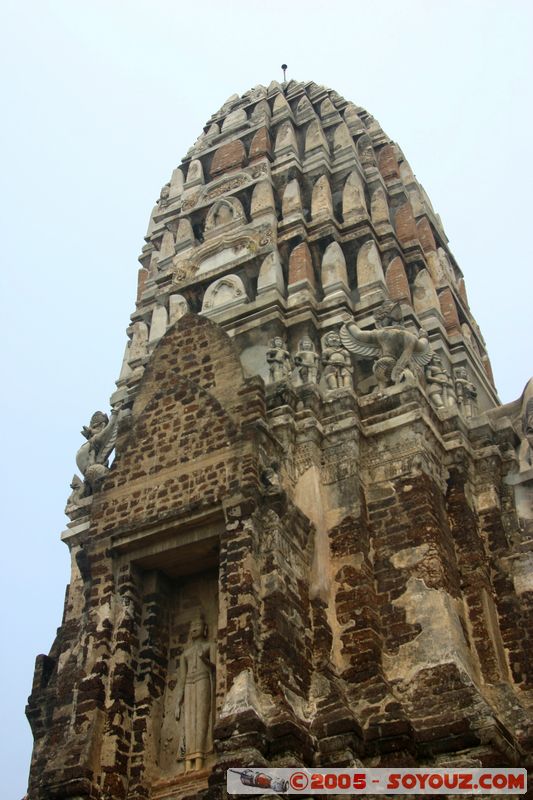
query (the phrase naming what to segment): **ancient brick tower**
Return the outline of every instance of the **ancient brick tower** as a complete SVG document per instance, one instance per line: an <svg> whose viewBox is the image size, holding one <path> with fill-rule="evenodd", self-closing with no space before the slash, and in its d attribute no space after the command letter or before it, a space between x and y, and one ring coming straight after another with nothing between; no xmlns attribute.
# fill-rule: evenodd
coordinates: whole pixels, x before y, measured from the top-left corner
<svg viewBox="0 0 533 800"><path fill-rule="evenodd" d="M499 406L482 337L469 309L462 274L448 247L442 224L400 150L367 112L317 84L289 81L231 97L212 118L163 191L150 219L125 358L109 416L98 411L85 429L67 509L71 521L63 537L73 557L62 625L49 655L39 655L27 713L35 738L29 798L221 798L228 765L525 766L530 762L532 583L531 579L533 386L509 406Z"/></svg>

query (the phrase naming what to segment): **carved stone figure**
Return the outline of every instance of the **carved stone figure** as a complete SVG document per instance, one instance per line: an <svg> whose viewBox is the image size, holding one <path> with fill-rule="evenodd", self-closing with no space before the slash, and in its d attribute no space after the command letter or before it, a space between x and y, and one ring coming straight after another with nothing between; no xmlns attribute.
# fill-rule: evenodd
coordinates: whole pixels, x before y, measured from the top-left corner
<svg viewBox="0 0 533 800"><path fill-rule="evenodd" d="M109 418L105 413L98 411L92 415L89 426L83 426L81 433L88 441L79 448L76 457L76 463L85 480L85 496L92 494L95 487L105 476L108 471L108 461L116 441L118 417L118 411L114 410Z"/></svg>
<svg viewBox="0 0 533 800"><path fill-rule="evenodd" d="M524 434L529 446L529 450L526 455L526 461L531 465L533 465L533 398L531 398L527 401L523 419L523 428Z"/></svg>
<svg viewBox="0 0 533 800"><path fill-rule="evenodd" d="M421 329L418 336L414 333L397 325L373 330L363 330L350 318L343 324L339 335L344 346L352 352L363 358L377 358L373 366L373 371L378 383L378 390L382 390L391 385L399 383L411 374L410 365L412 361L421 366L427 365L431 359L431 352L426 331Z"/></svg>
<svg viewBox="0 0 533 800"><path fill-rule="evenodd" d="M69 509L75 508L79 505L85 494L85 487L83 482L78 475L74 475L70 484L72 491L67 501L66 510Z"/></svg>
<svg viewBox="0 0 533 800"><path fill-rule="evenodd" d="M290 377L291 369L291 364L289 352L286 349L284 341L281 337L274 337L271 342L271 346L265 355L270 368L270 378L272 383L286 380Z"/></svg>
<svg viewBox="0 0 533 800"><path fill-rule="evenodd" d="M456 400L452 381L450 377L443 366L441 358L437 354L433 354L429 363L425 369L425 374L429 399L436 408L450 408L456 405Z"/></svg>
<svg viewBox="0 0 533 800"><path fill-rule="evenodd" d="M352 377L353 369L350 356L346 349L343 346L339 334L335 331L330 331L322 337L322 363L324 367L323 373L328 389L353 388Z"/></svg>
<svg viewBox="0 0 533 800"><path fill-rule="evenodd" d="M131 589L126 589L120 596L120 603L117 627L126 623L127 624L131 623L135 618L135 597Z"/></svg>
<svg viewBox="0 0 533 800"><path fill-rule="evenodd" d="M401 304L397 301L384 301L381 305L374 313L377 328L392 327L399 327L404 328L403 315L401 308Z"/></svg>
<svg viewBox="0 0 533 800"><path fill-rule="evenodd" d="M296 366L298 374L303 384L311 383L316 384L318 377L318 371L319 357L315 350L312 340L307 335L299 341L299 348L294 357L294 362Z"/></svg>
<svg viewBox="0 0 533 800"><path fill-rule="evenodd" d="M454 370L455 384L455 388L458 404L460 409L466 418L474 416L476 412L477 388L468 378L467 370L463 367L459 367Z"/></svg>
<svg viewBox="0 0 533 800"><path fill-rule="evenodd" d="M215 651L214 644L207 639L208 631L203 612L201 611L191 620L188 646L184 649L179 666L176 717L183 720L184 744L185 772L202 770L205 757L212 749L212 720L214 691Z"/></svg>
<svg viewBox="0 0 533 800"><path fill-rule="evenodd" d="M279 472L279 466L277 462L271 462L270 464L262 469L260 477L266 493L274 495L279 494L282 492Z"/></svg>
<svg viewBox="0 0 533 800"><path fill-rule="evenodd" d="M165 207L169 204L170 188L170 183L166 183L162 188L160 193L159 204L159 208L161 209Z"/></svg>

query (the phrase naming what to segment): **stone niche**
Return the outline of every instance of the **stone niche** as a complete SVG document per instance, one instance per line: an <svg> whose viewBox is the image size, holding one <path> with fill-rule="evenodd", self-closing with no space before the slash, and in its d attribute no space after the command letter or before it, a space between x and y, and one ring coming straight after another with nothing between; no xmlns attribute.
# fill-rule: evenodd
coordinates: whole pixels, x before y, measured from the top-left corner
<svg viewBox="0 0 533 800"><path fill-rule="evenodd" d="M228 275L217 280L208 287L205 294L202 307L202 312L207 313L219 308L226 308L241 304L248 301L244 285L240 277L236 275Z"/></svg>
<svg viewBox="0 0 533 800"><path fill-rule="evenodd" d="M213 723L225 695L222 639L224 623L219 624L219 609L224 612L226 599L218 584L225 525L220 499L248 485L241 466L251 461L254 444L240 433L239 400L246 388L236 347L217 325L202 317L187 313L162 337L145 372L133 411L131 428L124 430L104 489L95 503L94 523L104 536L102 547L110 555L114 586L130 585L132 610L127 624L117 623L118 643L124 627L130 648L113 655L112 682L123 700L117 700L113 713L122 714L121 731L105 740L105 763L118 774L124 767L121 748L128 747L132 755L126 778L130 797L176 798L204 791L214 762ZM137 772L132 766L142 762Z"/></svg>
<svg viewBox="0 0 533 800"><path fill-rule="evenodd" d="M172 526L157 530L149 529L141 536L125 532L115 539L114 548L116 571L135 575L140 612L136 619L138 648L134 692L135 701L131 720L134 751L143 756L143 770L139 785L151 787L151 798L180 797L206 788L208 775L214 764L213 729L216 717L220 710L220 695L216 687L224 671L219 664L219 544L222 527L222 520L204 521L186 530Z"/></svg>
<svg viewBox="0 0 533 800"><path fill-rule="evenodd" d="M154 734L160 779L166 780L187 774L190 778L213 764L213 728L216 704L216 647L218 624L218 571L216 567L199 574L160 579L165 587L166 625L162 633L167 652L166 687L156 714L159 724Z"/></svg>

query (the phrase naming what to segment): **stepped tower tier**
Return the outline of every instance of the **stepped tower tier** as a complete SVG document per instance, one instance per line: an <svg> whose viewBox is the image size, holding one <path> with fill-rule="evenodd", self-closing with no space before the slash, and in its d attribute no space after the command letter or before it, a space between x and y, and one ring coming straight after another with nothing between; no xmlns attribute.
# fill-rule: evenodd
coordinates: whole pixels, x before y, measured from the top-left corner
<svg viewBox="0 0 533 800"><path fill-rule="evenodd" d="M187 797L223 798L227 768L252 766L526 766L532 752L530 643L532 615L533 385L514 403L500 407L482 335L469 308L463 275L450 249L441 222L401 150L366 111L316 83L274 82L228 98L166 183L149 219L124 359L108 413L96 412L83 430L63 537L73 558L62 623L49 655L38 656L27 712L35 739L30 779L30 800L55 798L176 800Z"/></svg>
<svg viewBox="0 0 533 800"><path fill-rule="evenodd" d="M399 147L389 139L371 115L333 92L313 83L290 82L282 86L274 81L268 88L258 86L241 97L232 96L208 122L199 138L165 186L151 215L141 262L137 308L133 316L124 367L114 399L131 401L152 350L169 327L187 310L211 318L235 340L246 374L270 377L265 355L269 338L282 333L293 350L304 333L317 343L325 333L339 327L346 311L365 329L374 327L384 303L398 303L396 315L409 330L424 328L446 374L455 383L456 372L474 388L475 404L460 407L466 417L498 404L483 337L469 309L463 275L452 254L440 220ZM353 378L359 394L367 394L377 385L372 376L372 362L355 362Z"/></svg>

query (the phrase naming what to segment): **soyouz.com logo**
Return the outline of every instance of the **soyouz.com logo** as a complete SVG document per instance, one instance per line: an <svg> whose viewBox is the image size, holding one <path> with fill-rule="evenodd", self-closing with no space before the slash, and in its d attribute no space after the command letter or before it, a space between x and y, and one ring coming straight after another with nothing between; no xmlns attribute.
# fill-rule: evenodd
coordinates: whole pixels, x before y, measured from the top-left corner
<svg viewBox="0 0 533 800"><path fill-rule="evenodd" d="M494 794L525 794L527 790L527 774L525 769L433 769L427 768L382 769L357 769L255 768L244 767L227 770L227 790L229 794L315 794L399 794L457 795Z"/></svg>

